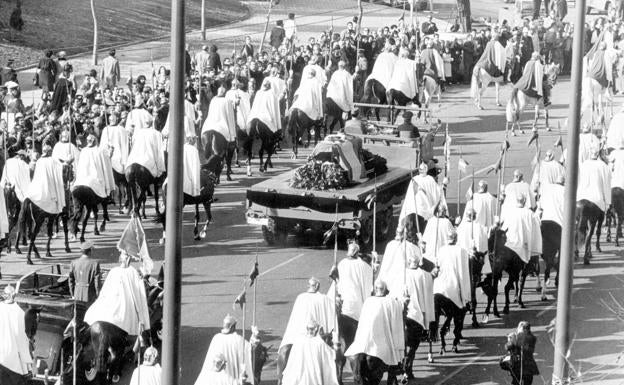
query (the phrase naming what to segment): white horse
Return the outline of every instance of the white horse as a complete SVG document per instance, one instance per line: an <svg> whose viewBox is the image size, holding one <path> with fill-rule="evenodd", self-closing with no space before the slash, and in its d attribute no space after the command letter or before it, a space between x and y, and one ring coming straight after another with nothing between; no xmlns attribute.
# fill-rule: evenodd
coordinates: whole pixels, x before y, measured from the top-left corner
<svg viewBox="0 0 624 385"><path fill-rule="evenodd" d="M441 97L441 93L440 86L436 80L430 76L426 75L423 76L422 89L422 94L424 99L423 108L429 111L429 106L431 101L433 97L437 97L438 104L440 104Z"/></svg>
<svg viewBox="0 0 624 385"><path fill-rule="evenodd" d="M582 90L582 111L591 110L591 122L595 122L597 121L596 117L605 117L607 103L612 101L612 96L608 87L604 87L596 80L588 76L586 76L583 81Z"/></svg>
<svg viewBox="0 0 624 385"><path fill-rule="evenodd" d="M543 99L541 96L530 95L514 87L511 92L509 100L506 107L506 113L507 125L511 125L511 132L515 137L515 127L517 126L521 133L525 132L521 129L519 121L521 113L527 105L533 105L535 113L532 130L537 132L537 122L539 118L540 105L544 107L544 112L546 130L550 132L548 106L544 106ZM551 64L544 65L545 87L550 88L554 87L557 77L560 72L560 68L559 64Z"/></svg>
<svg viewBox="0 0 624 385"><path fill-rule="evenodd" d="M496 97L496 103L498 107L503 106L500 102L499 95L499 89L500 85L503 81L503 76L496 77L492 77L486 70L481 67L475 67L475 70L473 72L471 84L471 96L474 100L477 107L482 110L483 108L481 104L481 98L483 94L489 85L493 82L495 83Z"/></svg>

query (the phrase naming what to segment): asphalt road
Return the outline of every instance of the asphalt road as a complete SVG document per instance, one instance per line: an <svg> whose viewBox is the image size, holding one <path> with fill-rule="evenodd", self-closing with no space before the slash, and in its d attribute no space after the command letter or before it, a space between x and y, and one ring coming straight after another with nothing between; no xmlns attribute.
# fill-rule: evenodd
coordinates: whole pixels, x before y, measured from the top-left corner
<svg viewBox="0 0 624 385"><path fill-rule="evenodd" d="M295 297L305 289L307 279L312 276L320 277L323 291L329 287L327 275L333 260L333 250L313 245L312 239L291 236L286 247L268 247L264 242L259 228L247 225L244 220L246 189L253 184L294 167L303 161L292 161L287 151L281 151L274 159L275 168L262 175L254 164L254 176L246 178L244 168L235 169L234 182L223 182L216 190L217 203L213 205L214 222L210 226L206 239L197 242L192 239L192 213L189 207L184 213L182 299L182 376L184 385L192 385L201 368L210 339L220 328L223 317L230 312L242 322L242 312L231 306L258 254L261 275L258 282L256 322L262 332L265 345L271 345L271 356L264 370L262 383L275 384L275 354ZM624 349L624 320L621 315L624 302L624 263L621 250L605 243L602 253L595 253L592 266L576 265L572 309L572 328L574 339L570 359L579 383L624 384L624 364L620 357ZM507 334L522 320L529 320L537 337L536 357L541 373L534 383L550 383L553 359L552 336L547 330L555 315L554 289L549 290L548 301L542 303L535 292L535 277L528 280L525 295L526 310L512 305L510 314L498 319L492 317L487 325L474 330L467 321L459 354L450 353L436 357L436 363L427 364L424 346L419 353L415 364L417 384L506 384L511 382L507 374L499 369L498 360L503 354ZM488 90L484 99L485 111L478 111L468 99L469 92L466 86L452 86L443 94L442 103L433 105L434 115L449 123L449 132L453 139L452 167L447 198L453 206L459 189L462 197L470 182L470 176L462 175L462 186L457 186L457 161L459 152L475 171L476 179L485 178L493 192L497 191L497 175L481 171L497 161L499 145L504 141L504 107L494 106L493 88ZM540 141L543 151L551 147L559 134L557 126L560 122L564 139L566 133L564 121L568 110L571 90L568 79L560 79L554 91L550 122L555 132L547 133L540 122ZM112 221L102 236L86 235L97 244L96 256L108 267L114 266L117 256L115 244L127 220L125 215L112 214ZM530 165L535 149L526 145L529 134L509 138L510 148L505 171L505 182L509 181L513 169L519 168L530 178ZM14 281L29 269L20 255L3 256L0 260L4 282ZM144 222L152 256L159 263L163 258L163 247L158 244L161 233L159 226L149 220ZM68 262L78 254L64 254L58 239L52 243L55 257L35 262L41 264ZM497 2L478 2L479 9L491 9ZM522 115L527 131L531 111ZM501 99L506 102L509 86L503 88ZM480 295L478 311L482 313L484 296ZM436 150L441 163L441 137ZM153 214L153 200L149 200L148 215ZM248 309L246 320L248 326L253 313ZM346 372L347 383L351 383L351 374ZM79 245L72 243L75 252ZM340 257L345 253L342 245Z"/></svg>

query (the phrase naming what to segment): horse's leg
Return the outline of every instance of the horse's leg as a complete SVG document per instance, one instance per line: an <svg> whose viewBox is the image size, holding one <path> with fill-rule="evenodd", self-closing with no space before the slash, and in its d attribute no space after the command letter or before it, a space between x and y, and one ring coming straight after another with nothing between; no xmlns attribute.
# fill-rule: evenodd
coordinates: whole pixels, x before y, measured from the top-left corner
<svg viewBox="0 0 624 385"><path fill-rule="evenodd" d="M471 303L470 301L471 306L472 324L473 328L477 328L480 326L477 320L476 311L477 304L476 291L476 284L479 282L475 282L475 278L471 277Z"/></svg>
<svg viewBox="0 0 624 385"><path fill-rule="evenodd" d="M259 170L260 172L264 172L265 171L265 167L263 163L264 153L264 145L262 142L258 153L259 157L260 165Z"/></svg>
<svg viewBox="0 0 624 385"><path fill-rule="evenodd" d="M107 205L105 201L102 203L103 215L103 220L100 227L100 232L104 232L106 228L106 225L107 221L110 221L109 215L108 214Z"/></svg>
<svg viewBox="0 0 624 385"><path fill-rule="evenodd" d="M46 253L46 257L50 258L52 255L50 249L51 241L53 237L54 234L53 229L54 224L58 224L59 217L62 216L62 213L58 215L57 216L54 221L51 221L48 217L47 224L47 234ZM58 228L57 231L58 233Z"/></svg>
<svg viewBox="0 0 624 385"><path fill-rule="evenodd" d="M93 230L94 235L99 236L100 234L97 224L98 216L98 211L97 204L95 204L91 210L93 214L94 224L94 232Z"/></svg>
<svg viewBox="0 0 624 385"><path fill-rule="evenodd" d="M551 130L549 123L549 107L544 107L544 113L545 123L545 127L548 132L552 131Z"/></svg>
<svg viewBox="0 0 624 385"><path fill-rule="evenodd" d="M458 308L452 318L454 324L454 328L453 332L454 336L452 351L459 354L458 346L461 338L463 338L462 334L464 318L465 318L466 311L460 308Z"/></svg>
<svg viewBox="0 0 624 385"><path fill-rule="evenodd" d="M519 292L518 295L518 303L520 308L525 308L525 306L522 300L522 295L529 270L529 266L530 262L526 265L525 266L521 273L520 286ZM538 283L539 281L539 272L538 274Z"/></svg>
<svg viewBox="0 0 624 385"><path fill-rule="evenodd" d="M440 338L441 346L440 355L444 355L445 351L446 353L446 348L445 335L449 332L452 319L450 315L445 312L445 321L440 330Z"/></svg>
<svg viewBox="0 0 624 385"><path fill-rule="evenodd" d="M155 206L155 210L157 215L160 214L159 197L159 187L160 187L157 181L155 181L153 185L154 185L154 190Z"/></svg>
<svg viewBox="0 0 624 385"><path fill-rule="evenodd" d="M596 236L596 248L598 252L601 252L600 239L602 224L604 218L602 214L597 221Z"/></svg>
<svg viewBox="0 0 624 385"><path fill-rule="evenodd" d="M199 205L197 202L195 205L194 228L193 232L195 241L202 239L200 238L198 229L200 216L199 211Z"/></svg>
<svg viewBox="0 0 624 385"><path fill-rule="evenodd" d="M497 305L498 285L502 278L502 273L501 271L500 275L493 276L492 283L493 281L493 304L494 302L493 308L493 312L494 316L500 318L500 314L497 307Z"/></svg>
<svg viewBox="0 0 624 385"><path fill-rule="evenodd" d="M499 107L503 106L502 105L500 102L499 92L499 88L500 86L498 82L495 82L496 101L496 105Z"/></svg>
<svg viewBox="0 0 624 385"><path fill-rule="evenodd" d="M61 219L63 227L64 237L65 252L70 253L71 249L69 245L69 237L68 233L69 227L68 228L69 214L69 210L66 208L64 208L62 213L61 214Z"/></svg>
<svg viewBox="0 0 624 385"><path fill-rule="evenodd" d="M509 275L507 283L504 287L505 297L505 305L503 309L503 314L509 314L509 306L510 302L509 297L509 293L514 286L518 279L518 277L514 275Z"/></svg>
<svg viewBox="0 0 624 385"><path fill-rule="evenodd" d="M532 130L534 132L538 131L537 130L537 124L539 117L539 105L540 104L536 103L534 109L534 113L535 113Z"/></svg>
<svg viewBox="0 0 624 385"><path fill-rule="evenodd" d="M138 201L138 205L141 210L142 217L143 219L147 219L145 212L146 208L146 199L147 201L146 191L142 189L141 190L140 195Z"/></svg>
<svg viewBox="0 0 624 385"><path fill-rule="evenodd" d="M589 232L586 237L585 242L584 264L589 266L589 261L592 257L591 246L591 242L595 229L596 223L591 221L590 220L589 228Z"/></svg>
<svg viewBox="0 0 624 385"><path fill-rule="evenodd" d="M624 216L618 213L616 213L616 226L615 233L616 231L615 238L615 243L618 248L619 246L619 239L622 229L622 220L624 217Z"/></svg>
<svg viewBox="0 0 624 385"><path fill-rule="evenodd" d="M88 206L90 205L85 205L86 210L85 211L85 215L83 219L81 233L80 238L80 242L85 242L85 236L84 236L87 226L89 218L91 213L91 208Z"/></svg>
<svg viewBox="0 0 624 385"><path fill-rule="evenodd" d="M41 213L35 217L35 224L34 228L31 233L29 239L29 248L27 256L27 263L32 265L31 256L32 252L34 252L36 258L40 258L38 251L35 244L36 237L38 234L45 219L41 217Z"/></svg>

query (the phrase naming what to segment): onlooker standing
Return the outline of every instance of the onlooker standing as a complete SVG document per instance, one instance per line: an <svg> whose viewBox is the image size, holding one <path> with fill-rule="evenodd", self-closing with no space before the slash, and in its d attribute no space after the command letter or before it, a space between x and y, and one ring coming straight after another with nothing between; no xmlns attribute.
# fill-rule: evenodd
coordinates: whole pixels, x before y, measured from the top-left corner
<svg viewBox="0 0 624 385"><path fill-rule="evenodd" d="M109 56L103 59L102 64L102 74L101 72L102 85L110 89L114 89L121 78L120 68L118 59L115 57L116 53L115 49L109 50Z"/></svg>
<svg viewBox="0 0 624 385"><path fill-rule="evenodd" d="M288 19L284 22L285 37L289 45L293 43L296 36L296 32L295 15L294 13L289 13L288 15Z"/></svg>
<svg viewBox="0 0 624 385"><path fill-rule="evenodd" d="M222 66L220 56L217 52L218 48L214 44L210 46L208 56L208 66L218 72L222 69Z"/></svg>
<svg viewBox="0 0 624 385"><path fill-rule="evenodd" d="M241 50L241 56L245 58L254 56L254 48L252 44L251 38L250 36L246 36L245 38L245 42Z"/></svg>
<svg viewBox="0 0 624 385"><path fill-rule="evenodd" d="M101 275L99 262L91 258L93 247L93 243L88 241L81 244L80 248L82 253L81 257L71 262L71 269L69 275L70 286L73 290L75 299L89 304L93 303L99 294Z"/></svg>
<svg viewBox="0 0 624 385"><path fill-rule="evenodd" d="M429 15L427 21L423 22L422 26L421 27L422 33L425 35L431 35L437 32L438 32L438 28L436 24L433 20L433 16Z"/></svg>
<svg viewBox="0 0 624 385"><path fill-rule="evenodd" d="M210 55L208 52L208 45L203 45L201 50L195 56L194 60L195 70L203 75L208 72Z"/></svg>
<svg viewBox="0 0 624 385"><path fill-rule="evenodd" d="M54 51L47 49L44 56L39 62L38 67L38 81L36 85L40 87L43 91L47 91L49 92L53 90L56 74L57 67L55 62L51 57Z"/></svg>
<svg viewBox="0 0 624 385"><path fill-rule="evenodd" d="M518 325L517 330L508 335L508 340L505 347L510 357L510 361L509 366L505 369L509 370L512 377L512 385L531 385L534 376L539 374L538 368L533 356L536 343L536 337L531 333L530 324L526 321L521 321Z"/></svg>
<svg viewBox="0 0 624 385"><path fill-rule="evenodd" d="M285 38L285 31L283 25L284 25L282 20L278 20L275 27L271 30L270 39L270 44L273 48L278 49L281 45Z"/></svg>

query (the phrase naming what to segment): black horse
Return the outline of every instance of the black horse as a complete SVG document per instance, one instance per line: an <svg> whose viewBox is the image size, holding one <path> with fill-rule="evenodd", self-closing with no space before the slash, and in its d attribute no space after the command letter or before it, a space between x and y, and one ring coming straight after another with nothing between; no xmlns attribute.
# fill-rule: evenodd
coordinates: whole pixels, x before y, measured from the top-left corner
<svg viewBox="0 0 624 385"><path fill-rule="evenodd" d="M543 243L542 256L545 266L543 281L541 284L541 300L544 301L547 299L545 294L547 283L550 277L550 272L553 268L556 272L555 285L558 285L559 265L559 259L558 255L560 250L561 238L561 226L555 222L546 220L541 222L541 231Z"/></svg>
<svg viewBox="0 0 624 385"><path fill-rule="evenodd" d="M412 98L407 97L403 92L394 89L390 89L386 92L386 96L388 104L392 106L396 105L399 106L406 106L410 102L416 105L420 108L422 107L419 97L418 93ZM396 114L392 114L389 116L389 120L393 125L396 119Z"/></svg>
<svg viewBox="0 0 624 385"><path fill-rule="evenodd" d="M145 206L147 198L147 192L151 186L154 186L155 209L157 214L161 213L158 201L159 197L159 188L167 174L165 173L158 177L154 177L148 169L141 165L133 162L126 170L125 176L128 184L128 191L130 196L130 200L132 204L132 209L137 216L139 216L140 210L144 219L146 218L145 210Z"/></svg>
<svg viewBox="0 0 624 385"><path fill-rule="evenodd" d="M525 268L527 264L520 258L516 252L505 246L507 239L506 234L506 230L502 230L500 226L496 226L491 230L488 242L488 248L492 269L492 273L483 282L481 286L488 299L488 303L485 310L486 316L489 316L492 303L493 301L493 312L496 317L500 317L497 306L498 283L502 280L502 275L505 270L508 274L508 281L504 288L505 292L505 305L503 311L504 315L509 313L509 292L518 283L521 274L525 279L530 270ZM522 300L522 295L523 283L518 294L518 303L521 308L525 307Z"/></svg>
<svg viewBox="0 0 624 385"><path fill-rule="evenodd" d="M576 202L576 222L577 246L575 252L575 256L578 257L581 245L584 249L583 261L585 265L590 265L589 261L592 257L591 244L591 238L596 230L596 247L597 251L601 252L600 241L600 236L601 228L605 215L604 211L600 209L597 205L587 200L584 199Z"/></svg>
<svg viewBox="0 0 624 385"><path fill-rule="evenodd" d="M624 189L618 187L614 187L611 191L611 196L612 206L610 210L608 210L606 217L606 221L607 233L606 238L607 242L611 242L611 226L612 222L615 222L616 231L615 236L615 243L619 248L619 238L623 236L622 233L622 221L624 221Z"/></svg>
<svg viewBox="0 0 624 385"><path fill-rule="evenodd" d="M89 186L78 186L71 192L74 199L74 214L72 220L72 234L75 239L79 230L79 224L82 220L82 227L81 231L80 242L84 242L84 235L89 218L93 213L94 225L94 235L100 235L100 231L105 231L107 221L110 221L107 208L110 198L108 197L103 198L99 196ZM98 205L101 205L103 210L103 220L99 229L97 225L98 217Z"/></svg>
<svg viewBox="0 0 624 385"><path fill-rule="evenodd" d="M217 183L219 185L223 164L226 168L226 178L229 182L233 179L231 178L232 170L232 161L236 148L236 141L229 141L220 133L213 130L207 130L201 134L201 143L205 159L209 162L215 162L215 160L211 160L211 158L219 158L221 167L216 171Z"/></svg>
<svg viewBox="0 0 624 385"><path fill-rule="evenodd" d="M125 174L117 172L113 168L113 174L114 182L118 192L118 196L119 202L118 210L119 214L124 214L124 208L128 208L130 205L130 195L128 182L126 178ZM123 199L125 194L125 200Z"/></svg>
<svg viewBox="0 0 624 385"><path fill-rule="evenodd" d="M388 104L386 89L380 82L374 79L368 79L364 85L363 103L380 104ZM362 116L368 119L370 114L371 109L367 107L362 107ZM378 122L380 119L379 108L372 108Z"/></svg>
<svg viewBox="0 0 624 385"><path fill-rule="evenodd" d="M309 146L311 139L311 130L314 129L314 143L317 144L320 139L320 130L321 122L310 118L302 111L294 107L290 112L290 116L288 120L288 133L291 135L293 148L293 153L294 157L298 157L298 147L305 132L307 132L307 142L305 147Z"/></svg>
<svg viewBox="0 0 624 385"><path fill-rule="evenodd" d="M7 187L4 188L5 199L7 214L9 225L9 229L6 240L7 253L11 253L12 249L11 236L12 236L13 230L17 230L19 215L21 208L22 204L19 200L15 192L15 187L13 186ZM25 246L27 245L27 233L23 232L21 235L22 239L22 245ZM20 241L19 239L16 239L16 243Z"/></svg>
<svg viewBox="0 0 624 385"><path fill-rule="evenodd" d="M325 99L324 108L324 118L325 122L324 127L324 135L327 135L327 132L332 133L335 126L337 124L339 125L339 129L344 129L345 123L343 116L344 113L350 113L350 111L343 111L336 103L333 99L329 97Z"/></svg>
<svg viewBox="0 0 624 385"><path fill-rule="evenodd" d="M274 132L264 123L256 118L249 123L249 133L243 145L244 150L248 157L248 164L251 165L253 140L255 138L260 139L261 144L258 152L260 163L259 171L263 172L269 168L267 167L273 167L271 156L275 154L277 145L281 138L281 131ZM267 156L266 161L263 160L265 152Z"/></svg>
<svg viewBox="0 0 624 385"><path fill-rule="evenodd" d="M214 192L217 179L215 170L221 167L219 158L213 157L211 161L201 166L200 173L200 183L201 187L199 196L192 196L185 193L183 199L183 205L195 205L195 218L193 234L195 240L199 240L205 237L206 230L209 224L212 220L211 208L211 204L215 201L214 196ZM206 221L201 231L199 231L199 218L200 220L199 207L202 203L207 216ZM165 236L166 210L159 214L157 221L163 225L163 238L161 238L161 243L164 244ZM162 188L165 201L166 201L166 188Z"/></svg>
<svg viewBox="0 0 624 385"><path fill-rule="evenodd" d="M33 251L36 258L41 258L35 243L36 238L44 222L47 221L47 234L48 236L46 248L46 256L51 257L50 245L53 235L53 229L56 219L60 217L62 221L65 239L65 250L68 254L71 250L69 246L67 220L68 220L67 207L64 208L61 213L48 213L34 203L27 197L23 203L20 212L18 222L18 230L16 236L15 250L17 254L21 254L18 241L22 234L29 234L29 247L27 255L27 264L33 264L31 257ZM29 233L26 231L32 229Z"/></svg>

